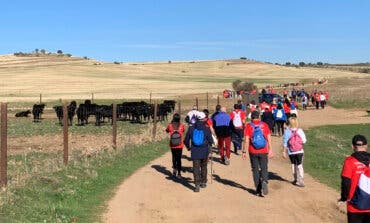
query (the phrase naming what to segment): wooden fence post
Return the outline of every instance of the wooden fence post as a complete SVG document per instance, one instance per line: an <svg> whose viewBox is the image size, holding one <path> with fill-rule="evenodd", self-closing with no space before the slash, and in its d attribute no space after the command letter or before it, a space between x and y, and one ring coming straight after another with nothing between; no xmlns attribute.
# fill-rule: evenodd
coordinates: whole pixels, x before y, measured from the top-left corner
<svg viewBox="0 0 370 223"><path fill-rule="evenodd" d="M149 104L151 104L152 100L152 92L150 92L150 99Z"/></svg>
<svg viewBox="0 0 370 223"><path fill-rule="evenodd" d="M117 147L117 105L115 104L113 104L113 115L112 119L113 125L113 148L116 149Z"/></svg>
<svg viewBox="0 0 370 223"><path fill-rule="evenodd" d="M64 151L64 164L67 165L68 163L68 114L67 103L64 103L63 108L63 133Z"/></svg>
<svg viewBox="0 0 370 223"><path fill-rule="evenodd" d="M181 117L181 101L179 101L178 104L178 113Z"/></svg>
<svg viewBox="0 0 370 223"><path fill-rule="evenodd" d="M1 103L1 148L0 167L0 183L1 187L6 187L7 185L7 104L5 103Z"/></svg>
<svg viewBox="0 0 370 223"><path fill-rule="evenodd" d="M199 109L199 104L198 97L196 97L196 107L198 111Z"/></svg>
<svg viewBox="0 0 370 223"><path fill-rule="evenodd" d="M217 105L220 105L220 98L218 94L217 99Z"/></svg>
<svg viewBox="0 0 370 223"><path fill-rule="evenodd" d="M42 94L40 92L39 98L39 102L41 105L42 101Z"/></svg>
<svg viewBox="0 0 370 223"><path fill-rule="evenodd" d="M94 103L94 93L92 93L91 98L91 103Z"/></svg>
<svg viewBox="0 0 370 223"><path fill-rule="evenodd" d="M206 96L206 108L209 109L209 94L207 91Z"/></svg>
<svg viewBox="0 0 370 223"><path fill-rule="evenodd" d="M155 101L154 106L154 114L153 118L154 116L153 123L154 121L153 126L153 130L152 132L153 136L153 140L154 140L156 136L157 126L157 109L158 111L157 105L157 101Z"/></svg>

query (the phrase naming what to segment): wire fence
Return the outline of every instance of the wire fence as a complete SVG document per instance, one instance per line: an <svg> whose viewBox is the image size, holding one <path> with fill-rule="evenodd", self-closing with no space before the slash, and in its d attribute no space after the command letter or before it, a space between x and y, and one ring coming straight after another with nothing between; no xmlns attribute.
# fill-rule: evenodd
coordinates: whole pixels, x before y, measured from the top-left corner
<svg viewBox="0 0 370 223"><path fill-rule="evenodd" d="M56 112L48 105L42 114L39 121L35 122L31 114L27 114L26 117L14 117L20 110L32 105L31 103L21 106L11 103L1 103L1 132L0 185L6 188L9 184L20 186L29 178L33 175L56 171L71 162L88 157L92 157L98 154L102 151L121 149L131 144L138 144L165 139L167 136L164 130L171 117L162 117L159 115L155 115L150 119L140 122L124 117L120 117L117 113L119 104L112 102L112 119L109 121L105 121L98 127L93 121L83 126L77 124L75 119L70 124L68 116L68 103L63 100L63 114L61 122L57 119ZM208 109L212 111L218 103L231 109L235 101L232 99L225 99L219 94L207 93L177 98L173 112L166 115L170 115L178 112L184 119L184 115L195 105L199 110ZM154 114L158 114L159 105L161 101L150 98L149 103L152 102L154 106ZM39 102L44 103L42 99L43 95L40 95ZM22 174L22 170L28 172L28 174ZM97 103L101 100L93 98Z"/></svg>

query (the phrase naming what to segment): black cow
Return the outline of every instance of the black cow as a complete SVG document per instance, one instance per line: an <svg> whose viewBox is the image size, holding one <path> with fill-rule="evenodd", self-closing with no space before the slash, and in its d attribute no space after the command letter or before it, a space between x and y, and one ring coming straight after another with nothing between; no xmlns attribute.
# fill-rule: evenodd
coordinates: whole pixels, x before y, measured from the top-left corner
<svg viewBox="0 0 370 223"><path fill-rule="evenodd" d="M15 114L15 117L28 117L29 115L30 113L31 115L31 111L29 110L25 111L22 111Z"/></svg>
<svg viewBox="0 0 370 223"><path fill-rule="evenodd" d="M76 109L77 105L76 101L71 101L71 102L67 107L68 125L72 125L73 121L73 118L76 112ZM55 106L53 107L55 111L60 125L62 125L63 115L63 106Z"/></svg>
<svg viewBox="0 0 370 223"><path fill-rule="evenodd" d="M78 121L78 125L83 125L88 124L88 120L89 116L94 115L95 115L97 106L99 105L93 103L92 104L90 100L85 100L85 102L84 103L79 105L76 112Z"/></svg>
<svg viewBox="0 0 370 223"><path fill-rule="evenodd" d="M96 120L95 125L100 126L103 121L104 124L105 118L108 118L108 120L111 120L111 124L113 124L113 105L99 105L96 107L95 114Z"/></svg>
<svg viewBox="0 0 370 223"><path fill-rule="evenodd" d="M46 105L42 103L40 104L34 104L33 107L32 111L33 117L33 121L36 122L40 122L41 120L41 116L43 113L43 111Z"/></svg>
<svg viewBox="0 0 370 223"><path fill-rule="evenodd" d="M163 103L164 104L168 105L171 109L171 111L172 113L175 109L176 101L174 100L164 100Z"/></svg>

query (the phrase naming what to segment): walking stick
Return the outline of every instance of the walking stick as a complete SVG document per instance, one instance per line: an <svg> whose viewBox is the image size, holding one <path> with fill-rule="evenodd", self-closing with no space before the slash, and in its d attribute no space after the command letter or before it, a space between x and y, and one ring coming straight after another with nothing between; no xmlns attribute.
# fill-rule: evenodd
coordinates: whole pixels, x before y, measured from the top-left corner
<svg viewBox="0 0 370 223"><path fill-rule="evenodd" d="M211 154L210 158L211 164L211 185L213 182L213 148L211 145Z"/></svg>

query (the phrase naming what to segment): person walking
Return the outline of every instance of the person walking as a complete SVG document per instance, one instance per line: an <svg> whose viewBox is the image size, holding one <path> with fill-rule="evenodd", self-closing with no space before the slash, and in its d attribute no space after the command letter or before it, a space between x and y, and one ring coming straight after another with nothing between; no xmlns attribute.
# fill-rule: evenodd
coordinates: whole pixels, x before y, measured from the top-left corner
<svg viewBox="0 0 370 223"><path fill-rule="evenodd" d="M291 164L293 176L293 184L301 187L305 187L304 180L303 157L304 151L303 146L306 142L306 137L304 131L300 128L298 128L298 121L296 117L290 117L289 120L289 126L285 131L283 137L283 158L286 159L288 154Z"/></svg>
<svg viewBox="0 0 370 223"><path fill-rule="evenodd" d="M276 135L280 136L284 134L284 124L285 124L287 120L287 115L286 117L285 111L281 102L278 102L277 108L274 110L273 111L273 117L277 126L277 130Z"/></svg>
<svg viewBox="0 0 370 223"><path fill-rule="evenodd" d="M198 112L197 108L198 109L196 105L194 105L192 109L193 110L190 110L185 118L185 122L190 126L194 124L195 123L197 119Z"/></svg>
<svg viewBox="0 0 370 223"><path fill-rule="evenodd" d="M268 158L271 158L273 155L271 140L271 135L270 130L266 123L260 121L259 115L259 111L254 111L251 115L252 121L247 124L244 132L245 140L243 144L242 154L242 158L246 160L246 153L248 149L250 161L252 169L254 183L256 190L256 195L262 197L268 194Z"/></svg>
<svg viewBox="0 0 370 223"><path fill-rule="evenodd" d="M213 140L210 129L206 124L205 120L206 116L203 112L199 112L197 118L199 119L193 124L195 125L190 126L186 134L184 142L185 146L191 151L191 158L193 161L193 169L194 181L195 187L194 192L199 192L201 187L205 189L207 181L207 167L209 151L210 146L213 144Z"/></svg>
<svg viewBox="0 0 370 223"><path fill-rule="evenodd" d="M170 134L170 138L169 145L171 149L172 157L173 176L179 178L181 177L182 164L181 163L182 152L184 144L183 141L183 135L185 131L185 128L184 124L180 122L180 114L176 113L173 116L171 123L169 123L165 131Z"/></svg>
<svg viewBox="0 0 370 223"><path fill-rule="evenodd" d="M272 135L275 135L275 131L274 126L275 121L274 120L272 111L269 106L266 106L264 111L261 117L261 121L265 122L269 127L269 128L272 133Z"/></svg>
<svg viewBox="0 0 370 223"><path fill-rule="evenodd" d="M221 160L225 165L229 165L230 163L231 135L231 120L230 116L226 112L226 108L222 106L218 114L214 116L212 120L214 129L215 129L216 135L218 140L218 144L219 152Z"/></svg>
<svg viewBox="0 0 370 223"><path fill-rule="evenodd" d="M230 117L232 121L232 131L231 140L233 144L234 148L234 152L237 156L238 154L238 150L241 150L242 142L244 133L244 127L246 118L246 114L242 109L241 104L235 104L234 106L234 110L230 113Z"/></svg>
<svg viewBox="0 0 370 223"><path fill-rule="evenodd" d="M352 137L352 145L353 153L344 160L344 162L341 174L341 197L338 201L347 203L347 217L348 223L366 223L370 222L370 207L369 203L370 195L362 190L368 191L370 186L367 184L362 184L367 182L370 175L370 169L369 165L370 161L370 153L367 152L368 146L366 137L359 134Z"/></svg>
<svg viewBox="0 0 370 223"><path fill-rule="evenodd" d="M303 95L301 99L302 106L303 110L306 110L307 108L308 102L308 98L306 94L304 92Z"/></svg>

